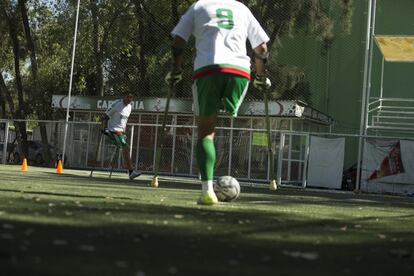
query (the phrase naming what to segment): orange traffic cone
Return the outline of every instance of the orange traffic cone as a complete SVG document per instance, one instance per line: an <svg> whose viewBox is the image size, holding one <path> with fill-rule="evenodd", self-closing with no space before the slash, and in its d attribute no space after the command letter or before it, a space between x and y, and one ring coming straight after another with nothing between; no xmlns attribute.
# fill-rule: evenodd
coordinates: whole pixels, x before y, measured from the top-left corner
<svg viewBox="0 0 414 276"><path fill-rule="evenodd" d="M63 169L61 160L58 160L57 169L57 174L59 174L63 173Z"/></svg>
<svg viewBox="0 0 414 276"><path fill-rule="evenodd" d="M24 158L21 165L21 171L24 172L28 171L27 159L25 158Z"/></svg>

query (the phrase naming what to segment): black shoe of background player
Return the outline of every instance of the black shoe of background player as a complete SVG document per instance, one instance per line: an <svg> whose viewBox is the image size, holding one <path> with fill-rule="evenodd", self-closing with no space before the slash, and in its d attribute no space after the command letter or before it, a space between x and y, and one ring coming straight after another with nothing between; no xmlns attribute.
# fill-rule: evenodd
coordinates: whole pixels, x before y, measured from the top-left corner
<svg viewBox="0 0 414 276"><path fill-rule="evenodd" d="M129 179L132 180L141 175L142 173L140 171L134 170L130 170L129 173Z"/></svg>

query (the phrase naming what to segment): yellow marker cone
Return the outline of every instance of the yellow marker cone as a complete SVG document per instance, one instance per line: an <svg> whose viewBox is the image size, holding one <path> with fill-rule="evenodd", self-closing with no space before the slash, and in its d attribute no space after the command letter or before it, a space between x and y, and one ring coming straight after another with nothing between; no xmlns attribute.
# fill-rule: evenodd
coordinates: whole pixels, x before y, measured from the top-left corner
<svg viewBox="0 0 414 276"><path fill-rule="evenodd" d="M151 187L156 188L157 188L159 184L158 183L158 177L156 176L154 176L151 183Z"/></svg>
<svg viewBox="0 0 414 276"><path fill-rule="evenodd" d="M61 160L58 160L57 169L57 174L59 174L63 173L63 169Z"/></svg>
<svg viewBox="0 0 414 276"><path fill-rule="evenodd" d="M272 180L270 184L269 189L274 191L277 190L277 185L275 180Z"/></svg>
<svg viewBox="0 0 414 276"><path fill-rule="evenodd" d="M21 171L24 172L28 171L27 159L25 158L24 158L21 165Z"/></svg>

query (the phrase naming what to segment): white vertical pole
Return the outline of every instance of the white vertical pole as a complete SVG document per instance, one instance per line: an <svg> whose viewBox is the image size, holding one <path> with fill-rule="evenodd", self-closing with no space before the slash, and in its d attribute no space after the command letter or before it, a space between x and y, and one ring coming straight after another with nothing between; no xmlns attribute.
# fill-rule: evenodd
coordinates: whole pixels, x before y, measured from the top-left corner
<svg viewBox="0 0 414 276"><path fill-rule="evenodd" d="M372 3L371 14L371 28L370 47L368 63L367 87L366 100L365 121L364 135L367 135L367 131L369 123L369 104L371 96L371 87L372 71L373 61L372 63L373 57L373 51L374 39L376 23L376 0L371 0L373 4Z"/></svg>
<svg viewBox="0 0 414 276"><path fill-rule="evenodd" d="M331 57L331 52L330 48L332 47L327 47L326 52L327 61L326 62L326 76L325 86L324 105L326 114L329 114L329 105L330 97L329 93L330 89L329 88L330 84L330 80L331 74L330 75ZM332 1L329 1L329 10L328 14L329 18L332 18L332 9L333 11L332 5Z"/></svg>
<svg viewBox="0 0 414 276"><path fill-rule="evenodd" d="M195 137L195 117L193 117L192 128L191 145L190 162L190 175L193 175L193 163L194 155Z"/></svg>
<svg viewBox="0 0 414 276"><path fill-rule="evenodd" d="M137 137L137 146L136 159L135 164L136 164L135 168L138 169L139 165L139 160L140 148L140 144L141 128L141 113L139 116L139 121Z"/></svg>
<svg viewBox="0 0 414 276"><path fill-rule="evenodd" d="M251 166L252 152L252 148L253 130L253 120L254 119L250 118L250 127L249 140L249 144L248 161L248 177L249 181L251 177Z"/></svg>
<svg viewBox="0 0 414 276"><path fill-rule="evenodd" d="M3 150L3 156L2 163L5 164L6 164L7 154L8 149L7 148L8 144L9 130L9 121L6 121L5 126L5 136Z"/></svg>
<svg viewBox="0 0 414 276"><path fill-rule="evenodd" d="M306 138L305 155L304 163L303 174L302 187L305 188L306 188L307 182L307 176L308 162L309 158L310 144L309 140L310 140L309 134L306 134Z"/></svg>
<svg viewBox="0 0 414 276"><path fill-rule="evenodd" d="M134 135L135 125L132 125L131 129L131 133L130 138L131 136L130 142L130 146L129 155L130 159L132 157L133 145L134 139Z"/></svg>
<svg viewBox="0 0 414 276"><path fill-rule="evenodd" d="M71 100L72 85L73 79L74 64L76 49L76 43L78 27L79 16L80 4L80 0L78 0L77 5L76 17L75 24L74 39L72 53L71 68L69 85L68 96L68 100L66 114L65 126L64 135L64 140L63 147L62 164L64 164L65 158L66 145L68 126L69 116L69 112Z"/></svg>
<svg viewBox="0 0 414 276"><path fill-rule="evenodd" d="M89 112L89 117L88 128L87 141L86 154L85 163L85 167L88 167L89 152L90 142L91 125L92 116L92 112Z"/></svg>
<svg viewBox="0 0 414 276"><path fill-rule="evenodd" d="M367 25L366 38L365 56L364 67L364 78L362 95L361 106L360 136L359 138L358 153L357 169L356 184L356 190L360 189L361 166L363 145L364 138L362 137L367 133L368 112L367 108L369 103L369 92L371 88L371 80L372 62L373 50L372 45L373 39L373 35L375 32L375 20L376 4L376 0L369 0L368 5Z"/></svg>
<svg viewBox="0 0 414 276"><path fill-rule="evenodd" d="M233 149L233 135L234 119L235 118L231 117L230 126L229 144L229 152L228 169L228 175L231 175L232 157Z"/></svg>
<svg viewBox="0 0 414 276"><path fill-rule="evenodd" d="M380 96L380 110L382 109L382 105L383 101L382 100L383 96L384 80L385 63L385 59L383 56L382 60L381 71L381 79Z"/></svg>
<svg viewBox="0 0 414 276"><path fill-rule="evenodd" d="M299 160L303 160L304 159L304 155L302 149L302 136L301 134L300 143ZM302 173L303 167L304 166L300 165L298 167L298 179L301 179L302 177ZM303 129L303 125L304 123L302 119L301 124L301 132L302 134L304 127Z"/></svg>
<svg viewBox="0 0 414 276"><path fill-rule="evenodd" d="M290 181L291 181L291 170L292 160L291 162L292 156L292 149L293 137L290 133L289 135L288 154L288 161L287 176L287 180ZM293 131L293 120L291 119L289 123L290 127L290 131Z"/></svg>
<svg viewBox="0 0 414 276"><path fill-rule="evenodd" d="M153 172L155 172L156 158L157 149L158 141L158 132L159 116L157 113L156 117L155 132L155 134L153 152ZM157 150L160 150L162 156L162 149L161 147ZM159 171L159 168L158 169Z"/></svg>
<svg viewBox="0 0 414 276"><path fill-rule="evenodd" d="M103 140L101 148L98 150L100 150L101 162L101 168L105 167L104 166L105 155L106 147L106 140L104 136L103 139Z"/></svg>
<svg viewBox="0 0 414 276"><path fill-rule="evenodd" d="M380 89L379 104L379 108L378 110L376 119L375 120L374 116L375 115L371 116L371 124L373 125L380 122L383 105L383 101L384 81L385 61L384 55L382 58L381 71ZM368 103L367 110L369 111L370 106Z"/></svg>
<svg viewBox="0 0 414 276"><path fill-rule="evenodd" d="M171 164L171 169L170 171L172 175L175 171L174 166L175 168L175 158L176 142L177 128L176 126L172 126L173 130L173 140L172 147ZM172 125L178 125L178 117L177 115L173 115L173 118Z"/></svg>
<svg viewBox="0 0 414 276"><path fill-rule="evenodd" d="M272 170L275 168L271 168L270 161L271 157L270 155L272 154L267 154L267 167L266 176L266 180L269 180L270 178L270 169L272 169ZM266 141L270 138L267 135L266 138L267 136ZM271 131L269 136L271 137L271 133L272 135ZM266 120L265 117L264 120ZM273 181L273 180L274 179L270 180ZM271 138L270 139L271 141Z"/></svg>
<svg viewBox="0 0 414 276"><path fill-rule="evenodd" d="M282 182L282 175L283 157L283 152L285 141L285 134L280 131L280 140L278 156L277 176L277 186L280 187ZM280 120L280 124L282 124L282 120ZM281 130L281 127L280 128Z"/></svg>

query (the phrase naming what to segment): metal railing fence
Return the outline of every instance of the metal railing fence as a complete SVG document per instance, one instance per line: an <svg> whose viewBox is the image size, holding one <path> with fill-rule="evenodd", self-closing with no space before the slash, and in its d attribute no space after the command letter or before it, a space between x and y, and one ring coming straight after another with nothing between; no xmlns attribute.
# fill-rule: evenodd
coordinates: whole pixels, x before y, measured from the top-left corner
<svg viewBox="0 0 414 276"><path fill-rule="evenodd" d="M398 140L402 137L388 136L361 136L357 134L342 134L317 131L306 121L290 119L271 118L271 136L274 155L274 168L269 168L267 148L267 143L264 126L264 118L258 117L243 117L239 118L219 117L215 141L217 157L215 171L215 176L226 175L231 175L244 183L251 185L266 187L269 181L270 169L274 170L278 182L283 186L304 188L308 185L308 174L310 142L312 136L328 138L345 138L345 154L344 159L353 159L356 154L358 141L361 137L365 144L370 142L371 137L377 140ZM171 114L168 118L166 135L159 172L165 175L198 178L197 162L195 156L195 149L197 138L195 119L190 115ZM83 121L71 121L68 125L68 135L65 167L77 169L92 169L109 170L111 166L111 158L116 149L106 137L100 147L101 127L99 122ZM162 114L139 114L137 123L127 125L127 133L131 159L138 170L151 174L154 170L156 145ZM51 149L56 159L62 151L65 121L39 121L25 120L29 135L29 147L28 158L29 164L44 165L49 166L42 161L42 145L40 131L38 126L40 122L46 125L48 140ZM17 121L1 120L0 125L0 143L3 147L0 158L3 163L12 163L19 164L21 151L19 146L16 142L13 126ZM345 164L343 175L345 183L342 189L356 189L357 164ZM118 172L124 171L120 155L118 156L115 168ZM371 174L371 170L366 170L364 163L368 159L364 158L361 171L364 176Z"/></svg>
<svg viewBox="0 0 414 276"><path fill-rule="evenodd" d="M219 118L219 125L216 129L215 142L217 155L215 175L232 175L240 180L258 182L263 182L269 180L268 156L267 151L263 118ZM195 156L195 150L197 135L194 117L186 115L169 115L164 144L161 155L160 174L194 177L198 177L197 162ZM272 142L276 175L284 185L291 185L297 187L304 187L306 183L306 171L307 155L309 144L309 133L292 132L291 125L279 119L272 119ZM66 152L65 166L70 168L87 169L95 168L105 170L110 168L111 157L116 148L106 137L99 147L99 141L101 137L101 125L97 122L76 122L69 122ZM138 122L127 126L127 135L131 159L137 169L149 174L154 170L156 144L162 115L140 114ZM56 158L62 152L65 121L41 121L46 124L49 144ZM28 161L38 165L46 165L37 163L40 153L41 137L37 127L38 122L28 121L33 127L29 140L30 145L38 145L36 150L29 146ZM17 157L20 153L18 145L13 145L14 150L7 162L17 164L22 161ZM123 171L121 157L117 159L116 168ZM3 125L14 125L11 121L3 121ZM2 157L5 163L5 153Z"/></svg>

